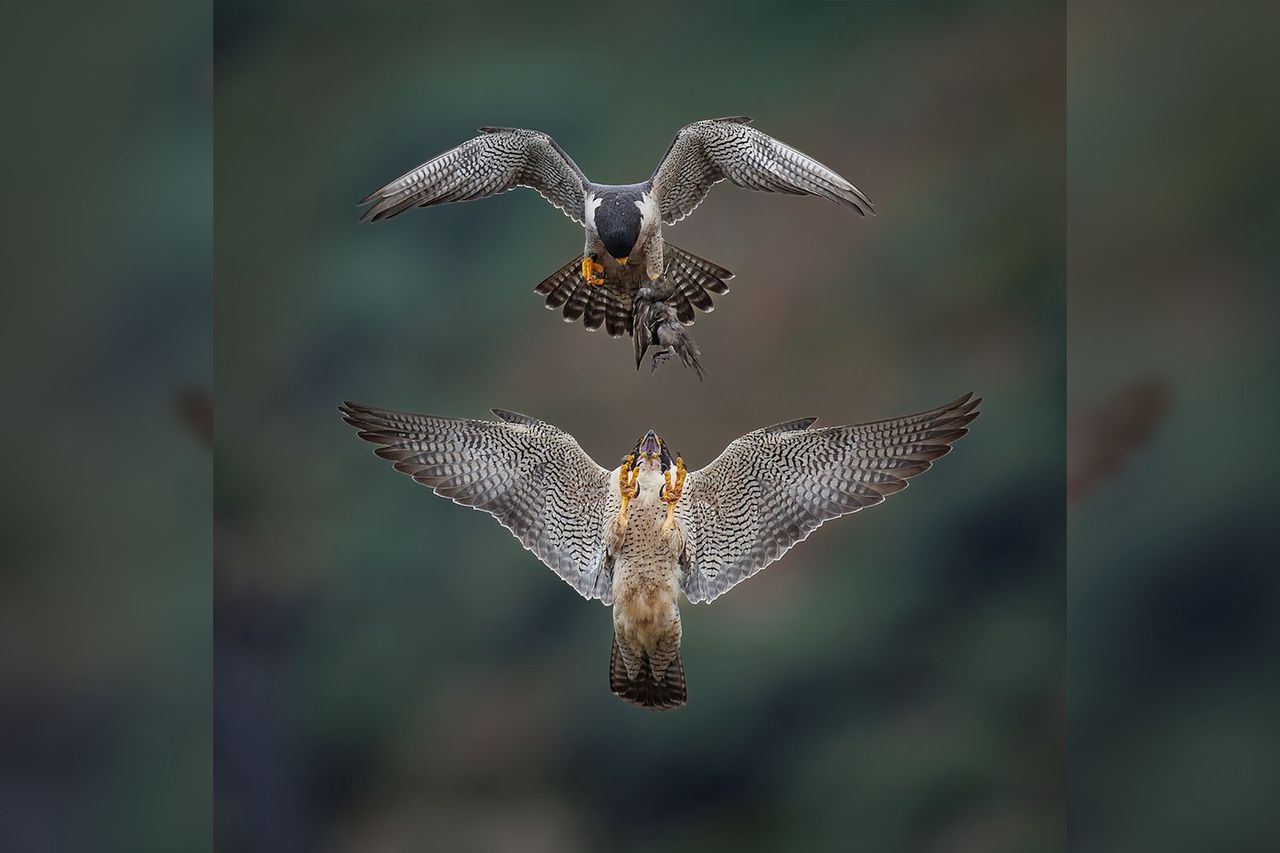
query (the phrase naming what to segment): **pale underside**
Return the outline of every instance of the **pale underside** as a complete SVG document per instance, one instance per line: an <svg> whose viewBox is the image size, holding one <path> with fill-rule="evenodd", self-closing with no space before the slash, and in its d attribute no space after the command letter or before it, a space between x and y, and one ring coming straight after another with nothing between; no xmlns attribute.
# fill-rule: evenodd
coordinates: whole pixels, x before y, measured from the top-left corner
<svg viewBox="0 0 1280 853"><path fill-rule="evenodd" d="M609 675L611 691L627 702L659 710L679 707L687 701L681 645L680 591L692 602L709 602L776 560L826 521L880 503L947 453L977 415L978 401L967 395L950 404L912 416L857 425L813 429L814 418L804 418L757 430L734 441L710 464L681 478L679 464L664 475L655 455L634 469L629 461L609 472L590 458L570 435L543 421L498 409L498 421L445 418L384 410L349 403L341 407L345 418L399 470L455 502L488 512L582 596L613 605L614 639Z"/></svg>
<svg viewBox="0 0 1280 853"><path fill-rule="evenodd" d="M705 468L690 472L674 514L685 541L679 555L680 589L691 602L709 602L776 560L826 521L878 504L927 469L966 433L980 401L969 396L918 415L856 425L814 428L812 417L753 431L736 440ZM531 417L495 409L502 421L442 418L347 404L342 411L365 439L380 445L376 453L439 495L491 514L529 550L586 598L613 603L615 557L605 545L621 505L615 474L593 461L567 432Z"/></svg>

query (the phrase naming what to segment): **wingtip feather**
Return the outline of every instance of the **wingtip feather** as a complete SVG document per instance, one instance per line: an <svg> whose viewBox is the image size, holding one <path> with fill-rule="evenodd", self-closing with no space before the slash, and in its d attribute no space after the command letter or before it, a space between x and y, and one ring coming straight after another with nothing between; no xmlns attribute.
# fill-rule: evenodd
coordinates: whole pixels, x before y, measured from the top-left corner
<svg viewBox="0 0 1280 853"><path fill-rule="evenodd" d="M819 418L814 416L794 419L775 424L765 428L763 432L770 433L776 433L808 430Z"/></svg>
<svg viewBox="0 0 1280 853"><path fill-rule="evenodd" d="M538 419L532 417L515 411L498 408L491 408L490 412L501 420L508 423L527 424L533 424L538 423Z"/></svg>

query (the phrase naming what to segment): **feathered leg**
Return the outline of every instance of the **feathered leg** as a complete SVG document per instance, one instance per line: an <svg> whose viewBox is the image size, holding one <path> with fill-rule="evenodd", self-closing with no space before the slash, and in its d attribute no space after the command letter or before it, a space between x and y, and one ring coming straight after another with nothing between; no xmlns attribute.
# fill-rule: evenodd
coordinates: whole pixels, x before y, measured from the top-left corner
<svg viewBox="0 0 1280 853"><path fill-rule="evenodd" d="M646 273L649 281L654 282L663 276L664 270L665 244L661 233L656 233L648 241L645 248Z"/></svg>

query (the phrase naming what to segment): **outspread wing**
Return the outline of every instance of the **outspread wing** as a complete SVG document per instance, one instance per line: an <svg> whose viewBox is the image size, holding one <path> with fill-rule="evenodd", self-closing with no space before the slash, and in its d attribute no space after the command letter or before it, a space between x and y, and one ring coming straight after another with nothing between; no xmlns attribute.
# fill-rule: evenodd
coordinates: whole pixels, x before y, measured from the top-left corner
<svg viewBox="0 0 1280 853"><path fill-rule="evenodd" d="M522 186L532 188L576 222L583 223L587 179L581 170L550 136L542 132L513 128L480 128L481 135L426 162L366 197L360 204L369 206L362 215L363 221L376 221L392 217L410 208L489 197Z"/></svg>
<svg viewBox="0 0 1280 853"><path fill-rule="evenodd" d="M360 437L379 446L375 454L394 463L397 470L459 504L488 512L541 560L586 598L612 603L612 559L605 555L605 527L619 512L618 490L609 488L609 473L593 461L570 435L549 424L525 415L494 409L501 422L446 418L383 410L347 402L340 408L345 420L358 429Z"/></svg>
<svg viewBox="0 0 1280 853"><path fill-rule="evenodd" d="M863 214L876 212L867 197L847 180L818 161L749 126L750 117L732 117L694 122L681 129L651 179L663 222L670 225L689 215L703 200L715 184L726 179L739 186L754 190L795 195L815 195Z"/></svg>
<svg viewBox="0 0 1280 853"><path fill-rule="evenodd" d="M689 474L676 514L686 533L687 542L681 587L691 602L709 602L773 562L826 521L872 506L906 487L908 480L931 467L932 461L946 454L976 416L980 400L969 395L925 413L867 424L810 429L815 418L802 419L758 430L733 441L708 467Z"/></svg>

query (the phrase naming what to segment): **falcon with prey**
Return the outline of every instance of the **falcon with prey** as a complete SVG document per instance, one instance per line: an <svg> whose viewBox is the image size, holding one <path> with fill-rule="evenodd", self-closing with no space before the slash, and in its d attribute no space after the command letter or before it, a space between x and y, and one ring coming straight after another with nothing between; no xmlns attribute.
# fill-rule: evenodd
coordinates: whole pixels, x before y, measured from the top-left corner
<svg viewBox="0 0 1280 853"><path fill-rule="evenodd" d="M484 127L478 136L422 164L366 197L362 220L379 222L411 208L489 197L522 186L532 188L585 229L584 253L537 286L549 309L562 308L566 322L581 320L589 331L605 326L612 338L633 333L633 300L640 285L668 276L676 298L669 304L684 325L694 322L694 309L712 311L712 294L726 293L730 271L663 241L662 228L689 216L716 183L726 180L751 190L820 197L863 215L875 212L868 198L846 179L812 158L749 126L750 117L734 117L696 121L680 130L653 174L643 182L623 185L595 184L548 134L527 129Z"/></svg>
<svg viewBox="0 0 1280 853"><path fill-rule="evenodd" d="M814 418L797 419L751 432L734 441L707 467L692 472L652 429L639 439L616 467L609 471L590 458L570 434L535 418L495 408L496 421L446 418L390 411L349 403L340 408L347 421L401 472L459 504L488 512L582 596L612 606L614 629L609 678L611 692L630 703L654 709L673 709L686 703L678 594L695 603L710 602L773 562L826 521L878 504L945 455L977 416L980 400L967 396L920 414L857 425L814 428Z"/></svg>

